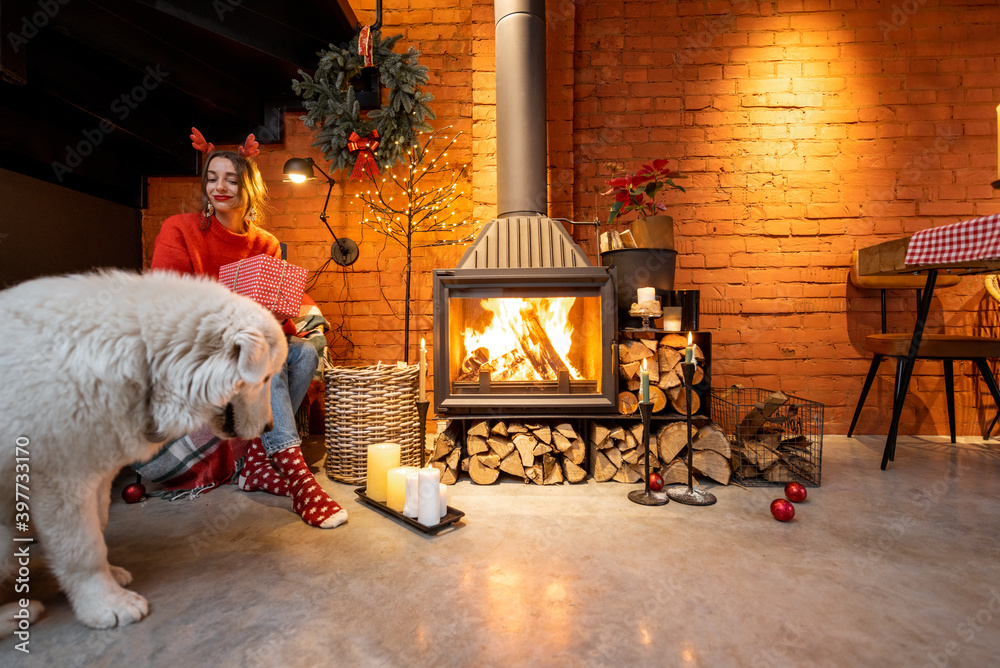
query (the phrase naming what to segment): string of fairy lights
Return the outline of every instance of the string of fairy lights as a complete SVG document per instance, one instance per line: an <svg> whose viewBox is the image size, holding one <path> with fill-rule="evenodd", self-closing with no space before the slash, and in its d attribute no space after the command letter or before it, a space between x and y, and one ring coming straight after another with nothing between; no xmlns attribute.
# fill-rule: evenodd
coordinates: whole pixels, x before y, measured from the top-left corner
<svg viewBox="0 0 1000 668"><path fill-rule="evenodd" d="M452 205L465 195L462 185L468 173L468 164L453 164L448 158L448 152L462 134L461 130L448 139L447 132L451 126L428 133L418 133L418 141L406 152L405 167L401 175L388 169L378 176L368 170L364 172L371 182L371 188L357 192L354 197L362 217L361 224L401 244L409 249L470 243L474 238L476 230L467 230L473 223L468 219L458 220L460 214ZM438 238L428 243L413 245L413 234L426 233L450 234L448 238ZM445 145L434 152L431 145L440 140L446 141ZM439 185L440 177L445 175L447 179ZM419 138L427 135L422 145Z"/></svg>

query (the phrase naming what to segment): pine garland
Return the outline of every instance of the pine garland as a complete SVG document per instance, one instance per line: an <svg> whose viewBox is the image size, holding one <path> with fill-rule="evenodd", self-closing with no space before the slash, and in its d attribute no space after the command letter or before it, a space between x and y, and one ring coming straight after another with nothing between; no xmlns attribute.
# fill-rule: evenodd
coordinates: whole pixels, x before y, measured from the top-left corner
<svg viewBox="0 0 1000 668"><path fill-rule="evenodd" d="M373 62L378 69L381 83L388 88L388 104L363 116L349 81L361 72L364 66L356 35L345 48L331 44L329 49L319 51L320 61L313 76L299 69L302 81L293 80L292 89L302 98L307 114L300 118L317 135L312 145L321 149L333 168L340 170L352 166L357 158L347 148L348 138L353 131L364 138L374 129L378 130L381 143L374 157L381 171L405 160L408 149L415 143L417 132L432 130L428 120L436 117L427 104L434 96L418 89L428 81L428 68L418 64L419 51L412 47L404 54L395 53L392 48L403 35L396 35L383 40L379 30L371 34Z"/></svg>

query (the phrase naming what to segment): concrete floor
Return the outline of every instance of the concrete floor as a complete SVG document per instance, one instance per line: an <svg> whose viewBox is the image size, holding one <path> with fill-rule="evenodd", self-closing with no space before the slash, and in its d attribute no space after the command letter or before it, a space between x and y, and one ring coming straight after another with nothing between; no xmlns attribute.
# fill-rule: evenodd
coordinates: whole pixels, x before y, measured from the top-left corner
<svg viewBox="0 0 1000 668"><path fill-rule="evenodd" d="M882 438L827 436L823 447L823 487L812 489L790 524L773 521L767 508L781 488L713 487L720 502L711 507L641 507L626 500L630 486L613 483L541 487L510 483L480 488L465 480L451 489L451 505L467 513L457 528L429 538L358 503L352 487L320 479L350 513L349 524L329 532L308 528L292 513L289 499L224 487L196 500L125 505L116 488L108 534L111 561L132 571L135 589L151 601L151 615L139 624L98 632L80 626L41 566L33 569L32 587L49 609L31 628L29 656L14 650L14 638L0 639L0 665L37 666L388 666L992 666L1000 653L1000 444L970 440L951 447L944 438L902 438L891 470L879 471ZM314 463L323 456L321 443L311 442L306 452Z"/></svg>

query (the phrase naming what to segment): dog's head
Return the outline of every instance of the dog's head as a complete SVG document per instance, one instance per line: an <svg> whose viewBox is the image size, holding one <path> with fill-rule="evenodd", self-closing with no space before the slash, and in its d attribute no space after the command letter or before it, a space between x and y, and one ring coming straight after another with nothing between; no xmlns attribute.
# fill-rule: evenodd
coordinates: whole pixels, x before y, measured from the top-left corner
<svg viewBox="0 0 1000 668"><path fill-rule="evenodd" d="M273 376L281 371L287 355L287 343L281 327L271 313L248 298L233 295L219 286L225 293L217 308L196 319L190 318L191 327L182 325L172 332L170 349L159 353L160 360L152 377L145 431L147 441L158 442L181 436L207 423L217 437L253 439L272 427L270 386Z"/></svg>
<svg viewBox="0 0 1000 668"><path fill-rule="evenodd" d="M249 319L223 333L221 350L202 368L212 407L209 423L212 432L221 438L255 438L272 427L271 394L271 382L274 375L281 372L287 353L287 344L284 334L272 316L266 312L259 323Z"/></svg>

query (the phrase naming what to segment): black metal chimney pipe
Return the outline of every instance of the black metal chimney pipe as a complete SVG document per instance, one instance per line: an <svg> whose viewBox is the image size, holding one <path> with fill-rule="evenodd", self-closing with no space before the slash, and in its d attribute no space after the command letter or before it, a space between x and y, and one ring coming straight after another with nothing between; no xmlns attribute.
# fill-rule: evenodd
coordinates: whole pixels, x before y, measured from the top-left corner
<svg viewBox="0 0 1000 668"><path fill-rule="evenodd" d="M545 0L495 0L496 101L497 145L497 218L547 215L546 69Z"/></svg>

